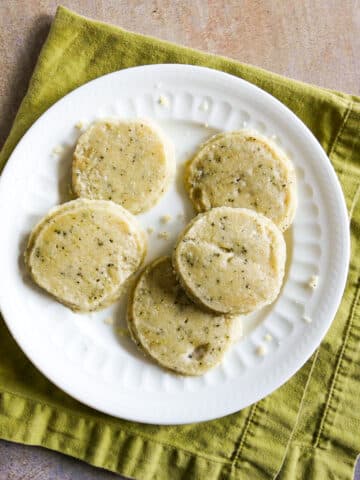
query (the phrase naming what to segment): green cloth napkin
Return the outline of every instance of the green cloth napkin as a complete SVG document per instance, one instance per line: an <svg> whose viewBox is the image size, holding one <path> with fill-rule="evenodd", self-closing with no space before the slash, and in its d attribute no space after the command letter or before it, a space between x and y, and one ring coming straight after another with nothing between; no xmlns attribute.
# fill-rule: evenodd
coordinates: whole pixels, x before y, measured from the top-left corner
<svg viewBox="0 0 360 480"><path fill-rule="evenodd" d="M360 231L360 103L359 98L297 82L232 60L195 51L83 18L60 6L40 56L27 93L23 101L6 144L0 154L0 166L4 165L19 139L37 118L58 99L83 83L106 73L137 65L156 63L186 63L219 69L248 80L271 93L295 112L312 130L329 156L342 183L351 219L352 253L349 277L342 304L329 332L319 349L301 370L287 383L265 399L242 411L215 421L175 427L145 425L112 418L86 407L66 395L40 374L24 355L11 337L4 323L0 319L0 436L4 439L47 447L76 457L97 466L140 479L239 479L250 480L275 478L288 479L352 479L355 458L360 450L360 320L359 297Z"/></svg>

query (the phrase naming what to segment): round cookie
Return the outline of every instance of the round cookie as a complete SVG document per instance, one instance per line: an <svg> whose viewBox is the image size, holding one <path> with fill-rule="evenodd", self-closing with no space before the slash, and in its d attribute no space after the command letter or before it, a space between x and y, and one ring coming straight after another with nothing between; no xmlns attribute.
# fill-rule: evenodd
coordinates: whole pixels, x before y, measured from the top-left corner
<svg viewBox="0 0 360 480"><path fill-rule="evenodd" d="M246 314L257 310L275 300L280 290L284 274L286 255L286 246L282 233L270 219L252 210L240 208L218 207L196 217L189 224L179 238L173 254L173 266L183 287L191 298L199 304L215 312L231 314Z"/></svg>
<svg viewBox="0 0 360 480"><path fill-rule="evenodd" d="M164 136L159 128L146 121L126 121L104 120L95 123L84 133L80 136L73 156L72 173L72 187L75 194L80 197L95 199L111 200L121 205L135 215L148 210L158 201L168 187L173 177L175 170L174 150L172 144Z"/></svg>
<svg viewBox="0 0 360 480"><path fill-rule="evenodd" d="M123 283L141 266L146 250L145 235L140 229L134 217L122 207L112 202L97 200L78 199L59 206L49 212L34 228L30 236L25 254L25 262L34 281L63 304L78 312L95 311L112 303L120 296Z"/></svg>
<svg viewBox="0 0 360 480"><path fill-rule="evenodd" d="M279 148L271 141L255 132L241 130L217 134L202 145L187 165L185 176L185 185L193 204L197 211L202 212L218 206L242 207L255 210L271 219L283 232L292 224L297 204L296 181L295 171L291 162Z"/></svg>
<svg viewBox="0 0 360 480"><path fill-rule="evenodd" d="M229 317L208 312L200 308L188 298L175 277L170 257L161 257L148 266L138 279L129 302L128 311L128 321L129 329L135 342L151 357L163 367L184 375L201 375L218 364L231 343L231 337L233 320Z"/></svg>

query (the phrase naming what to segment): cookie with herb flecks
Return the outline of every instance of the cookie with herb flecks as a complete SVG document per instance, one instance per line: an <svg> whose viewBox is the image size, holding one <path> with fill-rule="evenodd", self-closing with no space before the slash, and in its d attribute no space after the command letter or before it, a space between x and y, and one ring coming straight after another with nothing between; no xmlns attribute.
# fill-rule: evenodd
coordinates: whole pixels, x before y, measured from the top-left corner
<svg viewBox="0 0 360 480"><path fill-rule="evenodd" d="M174 174L175 168L174 151L171 143L157 126L146 121L136 120L129 121L111 120L103 120L93 124L80 136L74 153L72 167L72 181L73 191L80 197L94 199L112 200L135 214L149 210L160 198L168 188Z"/></svg>
<svg viewBox="0 0 360 480"><path fill-rule="evenodd" d="M123 284L140 266L145 255L146 247L145 235L138 225L134 216L116 203L96 200L78 199L59 206L51 210L34 228L30 236L25 254L25 261L33 280L41 287L73 310L79 312L94 311L113 303L120 295Z"/></svg>
<svg viewBox="0 0 360 480"><path fill-rule="evenodd" d="M240 208L218 207L199 215L193 219L179 238L173 254L173 266L184 289L193 300L204 307L216 312L232 314L247 314L273 302L279 293L283 280L286 256L286 245L281 231L270 219L252 210Z"/></svg>
<svg viewBox="0 0 360 480"><path fill-rule="evenodd" d="M178 282L174 274L170 257L161 257L148 266L138 279L128 305L128 326L134 340L141 349L163 367L183 375L201 375L218 364L222 359L224 354L231 344L234 319L224 315L215 314L204 310L189 299Z"/></svg>
<svg viewBox="0 0 360 480"><path fill-rule="evenodd" d="M256 132L247 130L240 130L215 135L199 148L187 165L185 177L185 185L194 206L200 213L212 208L222 206L239 207L252 209L267 216L283 231L289 227L293 220L297 204L296 180L295 171L291 161L274 142Z"/></svg>

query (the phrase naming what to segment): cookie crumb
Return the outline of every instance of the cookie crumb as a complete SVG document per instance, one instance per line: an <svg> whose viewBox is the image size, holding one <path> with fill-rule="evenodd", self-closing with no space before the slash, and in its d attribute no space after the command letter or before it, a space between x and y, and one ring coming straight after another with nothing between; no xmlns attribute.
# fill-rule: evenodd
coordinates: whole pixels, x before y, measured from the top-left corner
<svg viewBox="0 0 360 480"><path fill-rule="evenodd" d="M208 101L204 99L199 106L199 109L205 112L209 110L209 103Z"/></svg>
<svg viewBox="0 0 360 480"><path fill-rule="evenodd" d="M316 289L318 285L319 277L318 275L312 275L309 280L308 285L310 288L315 289Z"/></svg>
<svg viewBox="0 0 360 480"><path fill-rule="evenodd" d="M204 123L204 127L207 128L209 127L209 125L206 121L206 123Z"/></svg>
<svg viewBox="0 0 360 480"><path fill-rule="evenodd" d="M85 125L83 121L79 120L81 121L79 121L75 124L75 128L79 129L77 130L81 130L83 129Z"/></svg>
<svg viewBox="0 0 360 480"><path fill-rule="evenodd" d="M123 327L117 327L116 330L117 335L121 337L128 336L130 336L130 333L128 329Z"/></svg>
<svg viewBox="0 0 360 480"><path fill-rule="evenodd" d="M169 239L169 233L167 231L163 231L158 233L158 238L161 239L165 240Z"/></svg>
<svg viewBox="0 0 360 480"><path fill-rule="evenodd" d="M158 98L158 103L163 106L165 107L169 106L169 102L168 98L163 95L160 95L159 100Z"/></svg>
<svg viewBox="0 0 360 480"><path fill-rule="evenodd" d="M108 325L112 325L114 324L114 320L113 317L107 317L103 320L104 322L104 323Z"/></svg>
<svg viewBox="0 0 360 480"><path fill-rule="evenodd" d="M60 145L57 145L59 146L54 147L52 151L52 154L55 155L59 155L59 154L63 153L64 149L64 147Z"/></svg>
<svg viewBox="0 0 360 480"><path fill-rule="evenodd" d="M267 354L267 350L264 345L259 345L256 349L256 355L259 356L265 356Z"/></svg>
<svg viewBox="0 0 360 480"><path fill-rule="evenodd" d="M271 342L273 340L273 336L269 333L267 333L266 335L265 333L264 340L267 342Z"/></svg>
<svg viewBox="0 0 360 480"><path fill-rule="evenodd" d="M160 219L161 223L166 224L170 222L172 218L171 215L167 215L169 214L165 215L164 215L160 217Z"/></svg>
<svg viewBox="0 0 360 480"><path fill-rule="evenodd" d="M147 232L150 236L154 231L154 228L152 227L147 227Z"/></svg>

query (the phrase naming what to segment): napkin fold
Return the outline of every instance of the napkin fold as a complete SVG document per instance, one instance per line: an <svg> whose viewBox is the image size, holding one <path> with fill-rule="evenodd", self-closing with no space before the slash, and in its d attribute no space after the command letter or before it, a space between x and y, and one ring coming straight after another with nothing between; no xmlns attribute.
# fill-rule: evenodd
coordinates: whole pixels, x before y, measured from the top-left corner
<svg viewBox="0 0 360 480"><path fill-rule="evenodd" d="M83 405L68 396L40 374L21 351L0 318L0 438L50 448L124 475L141 479L272 479L352 479L355 459L360 450L360 310L359 306L360 222L360 101L357 97L305 84L229 59L203 53L84 18L59 6L48 37L39 57L28 91L22 103L9 136L0 154L0 167L4 166L16 144L33 122L49 107L68 92L88 81L106 73L138 65L161 63L185 63L215 68L243 78L266 90L291 108L311 129L329 156L343 187L351 224L352 253L348 282L341 306L329 332L317 351L299 372L274 393L249 408L215 421L172 427L139 424L118 419L102 414Z"/></svg>

